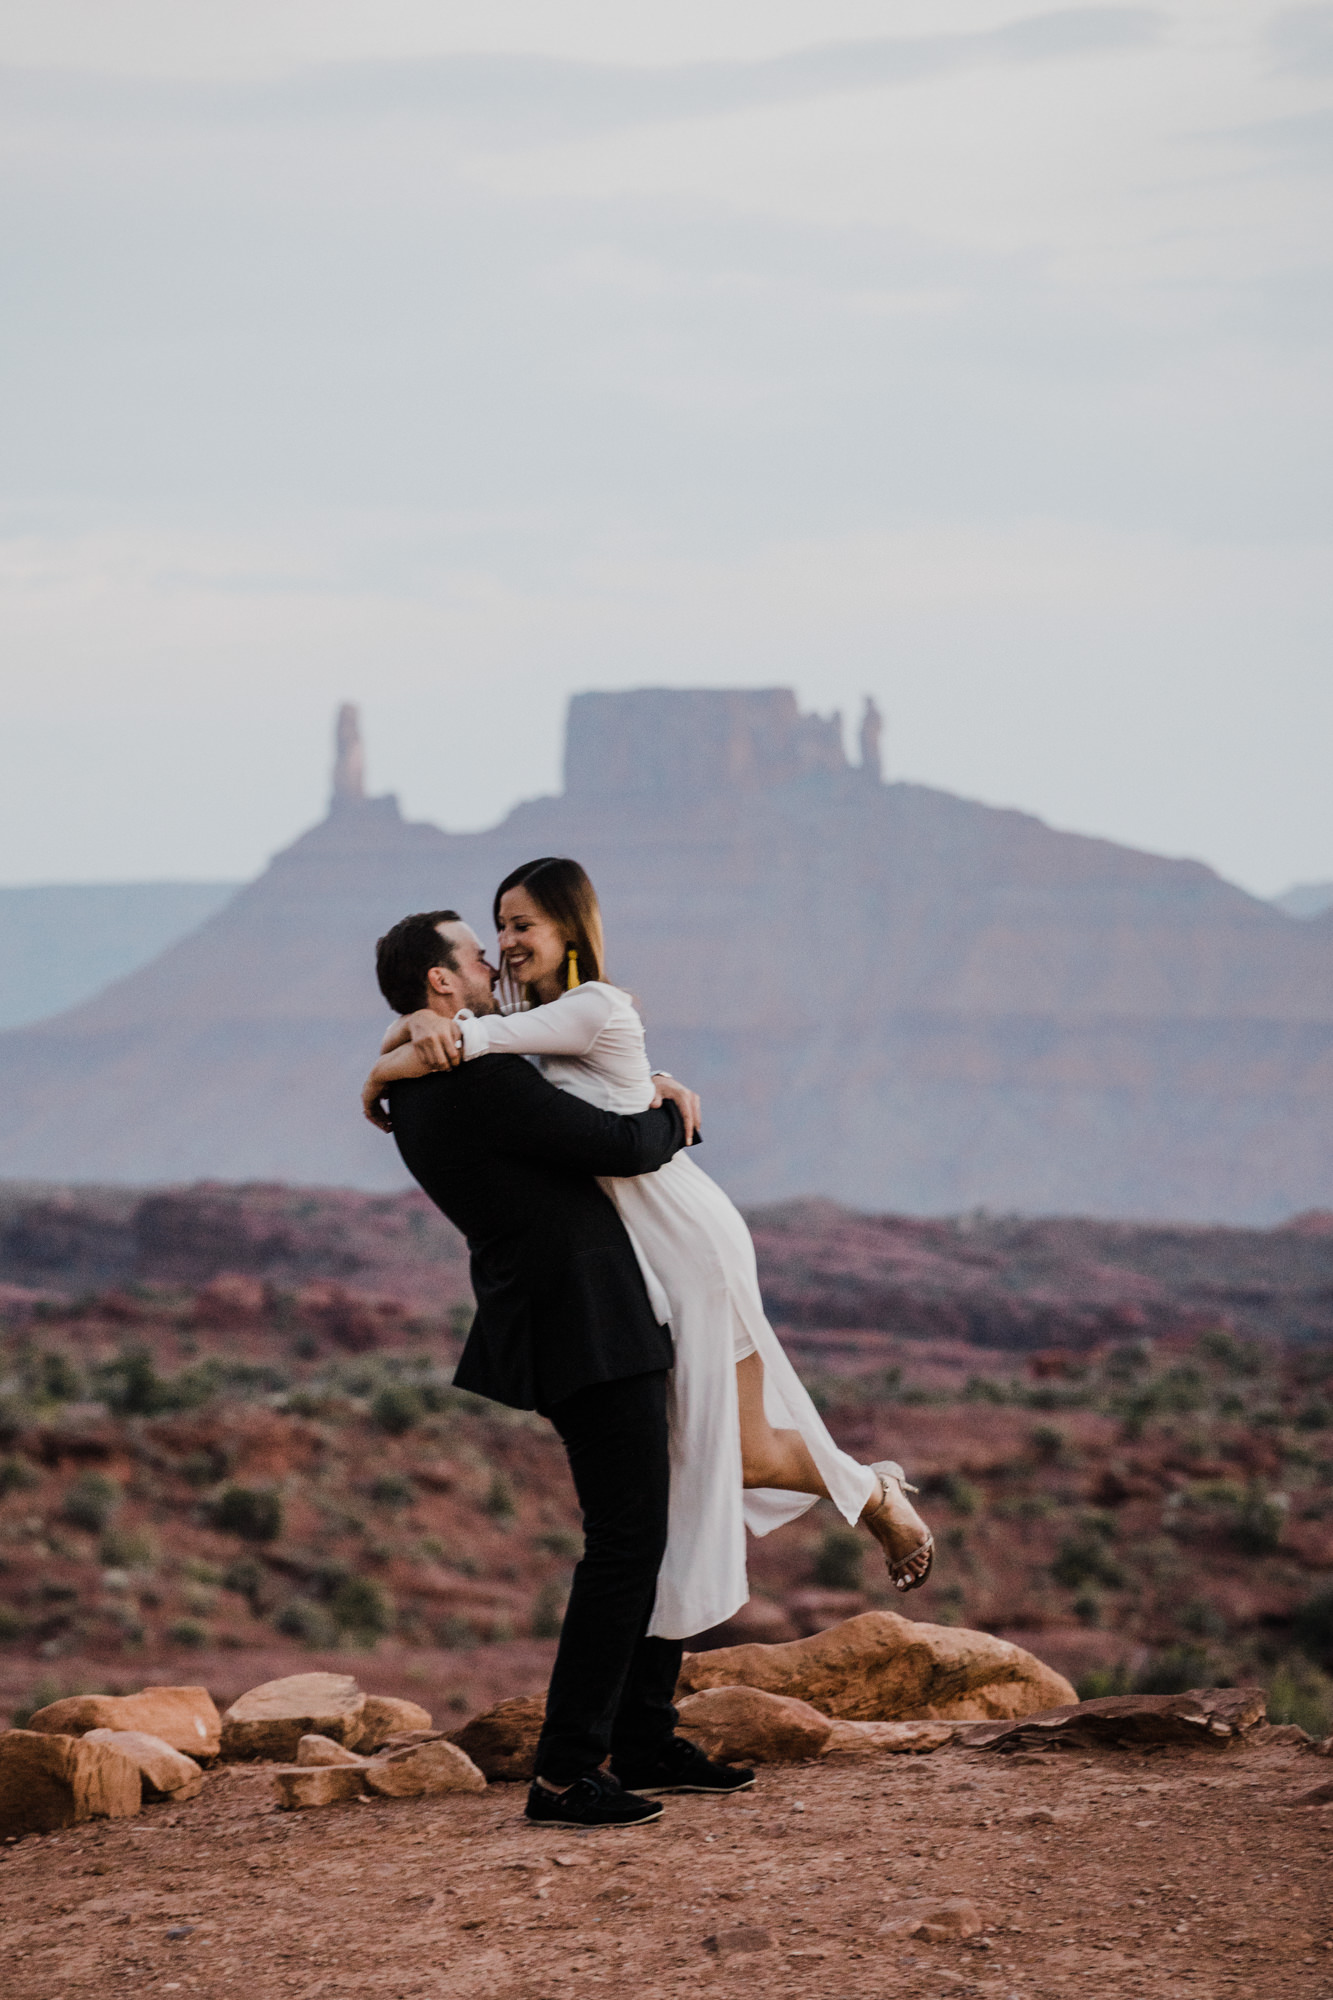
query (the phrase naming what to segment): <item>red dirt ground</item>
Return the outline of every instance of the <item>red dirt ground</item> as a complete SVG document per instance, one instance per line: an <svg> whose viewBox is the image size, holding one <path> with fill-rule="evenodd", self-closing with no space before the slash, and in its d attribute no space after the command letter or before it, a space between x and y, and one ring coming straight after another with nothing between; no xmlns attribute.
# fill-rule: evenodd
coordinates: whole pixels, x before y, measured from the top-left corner
<svg viewBox="0 0 1333 2000"><path fill-rule="evenodd" d="M1060 1995L1316 2000L1333 1993L1333 1807L1289 1802L1333 1778L1333 1764L1280 1741L1226 1753L996 1755L953 1748L927 1758L762 1769L755 1791L725 1800L671 1799L659 1825L631 1833L587 1835L526 1827L521 1786L431 1801L377 1801L291 1815L274 1810L262 1765L214 1772L197 1802L23 1841L0 1851L5 2000L72 2000L131 1990L198 2000L341 2000L571 2000L588 1989L647 2000L697 1993L886 2000L941 1994L1024 2000ZM969 1896L985 1919L984 1939L932 1945L883 1935L903 1905L926 1893ZM728 1952L726 1933L749 1931L748 1950Z"/></svg>

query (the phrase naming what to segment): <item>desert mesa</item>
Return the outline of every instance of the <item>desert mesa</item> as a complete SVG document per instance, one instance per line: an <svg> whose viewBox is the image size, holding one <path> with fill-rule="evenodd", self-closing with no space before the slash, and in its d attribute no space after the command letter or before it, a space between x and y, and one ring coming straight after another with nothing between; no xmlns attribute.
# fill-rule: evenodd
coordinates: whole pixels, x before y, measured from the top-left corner
<svg viewBox="0 0 1333 2000"><path fill-rule="evenodd" d="M584 693L569 703L563 793L522 803L491 830L460 834L403 819L394 797L366 795L355 717L345 711L329 813L187 938L73 1011L0 1037L0 1177L70 1181L280 1180L390 1189L405 1184L394 1147L361 1121L357 1092L387 1018L373 976L373 940L407 910L454 906L487 938L492 888L509 869L543 852L576 856L595 880L607 916L611 976L639 998L654 1060L704 1092L706 1165L742 1201L820 1194L860 1207L933 1214L985 1209L1263 1224L1333 1203L1333 913L1300 921L1234 887L1201 863L1146 854L881 774L878 717L868 708L856 764L845 755L841 719L802 714L790 689Z"/></svg>

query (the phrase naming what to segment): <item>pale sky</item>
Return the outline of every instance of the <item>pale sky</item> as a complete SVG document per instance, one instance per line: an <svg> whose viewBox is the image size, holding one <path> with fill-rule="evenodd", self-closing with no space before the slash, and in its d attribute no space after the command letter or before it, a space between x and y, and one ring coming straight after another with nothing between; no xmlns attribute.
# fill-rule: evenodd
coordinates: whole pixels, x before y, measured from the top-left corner
<svg viewBox="0 0 1333 2000"><path fill-rule="evenodd" d="M854 713L869 690L885 710L887 771L1158 851L1198 856L1259 893L1333 875L1329 301L1333 298L1333 8L1215 0L1033 11L985 0L709 0L706 5L197 0L0 0L0 201L6 301L0 359L0 882L247 876L322 810L334 704L362 702L373 787L453 829L492 823L517 799L558 788L562 706L584 687L794 684L806 706Z"/></svg>

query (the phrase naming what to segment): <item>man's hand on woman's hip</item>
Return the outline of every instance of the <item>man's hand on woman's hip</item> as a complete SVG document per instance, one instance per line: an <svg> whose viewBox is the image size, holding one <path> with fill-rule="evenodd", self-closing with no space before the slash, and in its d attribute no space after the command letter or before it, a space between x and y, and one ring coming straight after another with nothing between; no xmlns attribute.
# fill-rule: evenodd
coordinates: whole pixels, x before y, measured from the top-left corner
<svg viewBox="0 0 1333 2000"><path fill-rule="evenodd" d="M652 1080L656 1093L649 1108L658 1108L665 1100L675 1103L684 1121L686 1146L692 1144L701 1122L701 1101L699 1095L666 1072L652 1072Z"/></svg>

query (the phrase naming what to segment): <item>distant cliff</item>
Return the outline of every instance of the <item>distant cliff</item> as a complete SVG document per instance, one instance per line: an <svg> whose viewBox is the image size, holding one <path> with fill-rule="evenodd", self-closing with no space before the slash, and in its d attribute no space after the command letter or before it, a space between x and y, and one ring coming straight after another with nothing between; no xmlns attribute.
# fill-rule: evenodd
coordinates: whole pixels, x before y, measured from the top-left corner
<svg viewBox="0 0 1333 2000"><path fill-rule="evenodd" d="M461 836L402 820L394 800L364 798L355 743L344 736L331 812L190 938L60 1021L0 1037L0 1174L58 1179L181 1180L196 1175L398 1185L396 1156L360 1119L355 1095L386 1017L372 981L373 939L405 910L454 904L485 934L493 884L516 863L542 852L573 853L587 865L605 902L613 975L641 999L654 1057L706 1092L706 1165L750 1201L818 1192L859 1206L930 1212L987 1208L1265 1222L1333 1202L1333 916L1299 922L1223 882L1207 868L1054 831L1034 818L879 778L877 718L867 716L859 765L846 761L839 722L801 715L789 690L585 694L570 703L564 795L522 804L495 829Z"/></svg>

